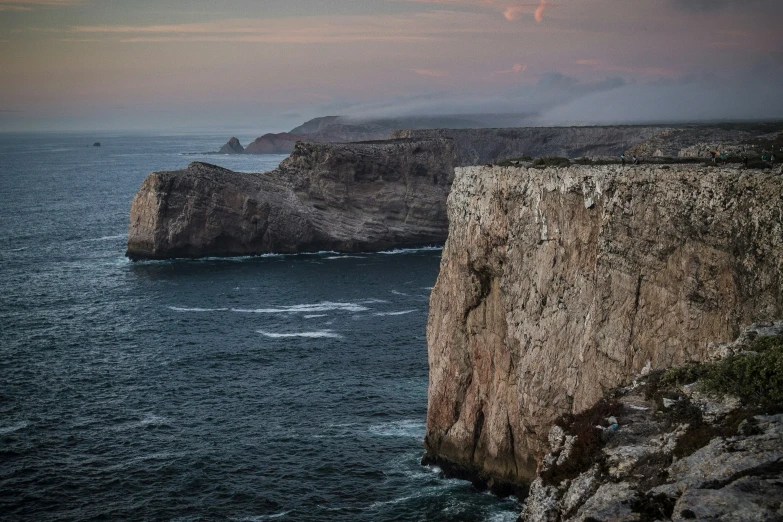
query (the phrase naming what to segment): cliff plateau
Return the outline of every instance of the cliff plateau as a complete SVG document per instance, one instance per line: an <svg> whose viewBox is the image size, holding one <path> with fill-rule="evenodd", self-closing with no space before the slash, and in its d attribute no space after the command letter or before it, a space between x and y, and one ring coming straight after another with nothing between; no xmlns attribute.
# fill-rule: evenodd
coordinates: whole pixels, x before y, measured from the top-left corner
<svg viewBox="0 0 783 522"><path fill-rule="evenodd" d="M151 173L144 181L131 206L127 254L131 259L161 259L166 258L308 252L323 250L350 251L367 251L443 243L448 229L445 202L453 177L453 149L450 140L432 139L339 144L297 143L291 155L275 170L262 174L239 173L196 161L183 170Z"/></svg>
<svg viewBox="0 0 783 522"><path fill-rule="evenodd" d="M530 484L548 446L545 440L552 423L559 415L584 411L597 402L606 390L624 383L645 368L651 370L707 358L709 342L734 340L743 325L783 316L783 177L737 170L667 165L622 168L618 166L553 168L476 167L458 168L448 202L449 232L436 285L431 295L427 334L430 371L425 460L494 486Z"/></svg>

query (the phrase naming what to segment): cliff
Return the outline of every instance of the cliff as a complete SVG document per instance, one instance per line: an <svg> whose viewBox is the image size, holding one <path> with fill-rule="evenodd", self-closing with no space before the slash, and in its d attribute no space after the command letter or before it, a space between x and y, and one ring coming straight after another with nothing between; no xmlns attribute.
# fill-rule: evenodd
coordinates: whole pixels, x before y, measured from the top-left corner
<svg viewBox="0 0 783 522"><path fill-rule="evenodd" d="M527 498L521 519L525 522L557 522L597 520L781 520L783 496L783 379L783 322L751 326L713 362L673 368L665 372L646 372L629 386L609 391L598 405L579 415L560 418L548 433L549 448Z"/></svg>
<svg viewBox="0 0 783 522"><path fill-rule="evenodd" d="M324 250L349 251L368 251L444 243L448 227L445 202L453 177L453 150L450 140L431 139L342 144L298 143L290 156L275 170L262 174L239 173L204 163L192 163L184 170L152 173L144 180L131 205L127 255L133 259L159 259L163 258L308 252Z"/></svg>
<svg viewBox="0 0 783 522"><path fill-rule="evenodd" d="M646 367L657 369L707 357L708 342L734 339L742 325L783 316L783 178L767 174L681 166L639 167L582 167L559 169L478 167L458 168L448 202L449 233L437 282L432 292L427 330L430 372L425 460L441 464L446 469L496 486L529 484L547 447L544 440L553 421L562 414L582 412L596 403L607 389L621 384Z"/></svg>
<svg viewBox="0 0 783 522"><path fill-rule="evenodd" d="M318 141L310 139L303 135L287 133L277 133L275 134L269 133L257 138L246 147L243 152L247 154L288 154L292 152L297 141Z"/></svg>
<svg viewBox="0 0 783 522"><path fill-rule="evenodd" d="M538 127L483 129L452 129L400 130L392 133L391 138L430 138L439 137L452 139L455 145L456 157L456 165L461 166L487 164L506 158L511 158L526 155L534 157L545 156L560 156L572 158L587 156L618 156L630 147L643 142L664 132L666 128L653 126L605 126L603 127Z"/></svg>

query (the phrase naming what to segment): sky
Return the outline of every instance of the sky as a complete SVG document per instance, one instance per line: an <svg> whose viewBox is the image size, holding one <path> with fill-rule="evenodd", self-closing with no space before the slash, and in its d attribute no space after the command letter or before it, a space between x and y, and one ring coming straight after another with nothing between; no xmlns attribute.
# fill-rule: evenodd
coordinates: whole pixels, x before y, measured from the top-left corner
<svg viewBox="0 0 783 522"><path fill-rule="evenodd" d="M0 131L71 130L141 130L189 132L276 132L288 130L313 116L344 115L358 118L447 114L525 114L527 123L547 125L783 118L783 0L771 0L395 0L0 0Z"/></svg>

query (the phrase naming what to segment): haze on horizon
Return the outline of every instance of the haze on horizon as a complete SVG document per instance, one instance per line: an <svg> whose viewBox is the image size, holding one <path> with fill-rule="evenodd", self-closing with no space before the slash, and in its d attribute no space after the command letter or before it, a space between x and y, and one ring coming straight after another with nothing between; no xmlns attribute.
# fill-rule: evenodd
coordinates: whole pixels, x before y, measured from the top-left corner
<svg viewBox="0 0 783 522"><path fill-rule="evenodd" d="M783 2L775 0L541 0L522 2L499 0L237 0L0 0L0 131L47 130L149 130L153 131L274 132L287 130L312 117L333 114L363 117L486 113L531 115L527 124L579 124L783 118Z"/></svg>

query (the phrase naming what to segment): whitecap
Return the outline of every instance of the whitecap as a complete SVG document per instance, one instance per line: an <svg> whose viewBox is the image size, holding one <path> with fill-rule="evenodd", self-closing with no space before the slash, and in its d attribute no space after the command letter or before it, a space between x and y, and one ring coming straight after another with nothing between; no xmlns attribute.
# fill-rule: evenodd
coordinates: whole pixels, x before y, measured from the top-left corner
<svg viewBox="0 0 783 522"><path fill-rule="evenodd" d="M355 303L341 302L322 302L315 304L308 304L296 305L285 307L264 308L256 309L231 309L232 312L243 313L291 313L314 312L321 312L339 310L353 312L361 312L369 309L366 307Z"/></svg>
<svg viewBox="0 0 783 522"><path fill-rule="evenodd" d="M23 251L28 249L30 247L20 247L22 248L18 248L9 250L9 252L18 252Z"/></svg>
<svg viewBox="0 0 783 522"><path fill-rule="evenodd" d="M229 308L193 308L179 307L169 306L168 308L174 311L179 312L210 312L227 311Z"/></svg>
<svg viewBox="0 0 783 522"><path fill-rule="evenodd" d="M421 421L409 419L409 420L396 421L372 426L369 429L370 433L377 436L390 437L423 438L425 434L425 423Z"/></svg>
<svg viewBox="0 0 783 522"><path fill-rule="evenodd" d="M400 292L396 290L391 290L391 293L395 295L405 296L409 296L408 295L407 293Z"/></svg>
<svg viewBox="0 0 783 522"><path fill-rule="evenodd" d="M403 315L411 313L418 311L414 309L411 310L408 310L392 312L378 312L373 314L373 315L378 316L394 316Z"/></svg>
<svg viewBox="0 0 783 522"><path fill-rule="evenodd" d="M152 414L148 414L143 417L139 423L142 426L168 426L169 424L167 419L163 417Z"/></svg>
<svg viewBox="0 0 783 522"><path fill-rule="evenodd" d="M0 427L0 434L5 434L14 432L23 429L29 425L25 420L14 425L5 427Z"/></svg>
<svg viewBox="0 0 783 522"><path fill-rule="evenodd" d="M327 260L348 259L364 259L365 257L366 256L345 255L339 255L335 256L331 256L323 258L323 259Z"/></svg>
<svg viewBox="0 0 783 522"><path fill-rule="evenodd" d="M239 519L235 519L245 522L259 522L267 520L272 520L280 518L290 513L290 511L286 511L282 512L269 515L260 515L247 517Z"/></svg>
<svg viewBox="0 0 783 522"><path fill-rule="evenodd" d="M505 511L503 512L493 513L487 518L487 522L514 522L519 519L519 511Z"/></svg>
<svg viewBox="0 0 783 522"><path fill-rule="evenodd" d="M335 333L331 330L325 330L306 332L284 333L279 333L267 332L262 330L258 330L257 333L261 334L267 337L274 338L291 338L295 337L310 338L333 338L340 339L344 337L341 334Z"/></svg>
<svg viewBox="0 0 783 522"><path fill-rule="evenodd" d="M399 254L403 254L419 252L434 251L442 251L444 247L440 246L431 246L427 247L415 248L410 248L396 249L387 251L383 251L377 252L380 254L390 255Z"/></svg>
<svg viewBox="0 0 783 522"><path fill-rule="evenodd" d="M93 242L111 240L125 238L127 238L128 234L119 234L121 235L103 236L103 237L87 239L86 239L82 241L89 242Z"/></svg>
<svg viewBox="0 0 783 522"><path fill-rule="evenodd" d="M315 318L326 317L329 315L327 314L315 314L311 315L305 315L304 318L309 319Z"/></svg>

